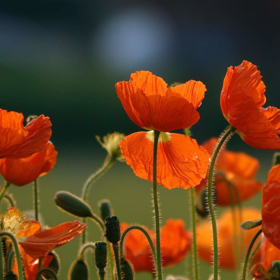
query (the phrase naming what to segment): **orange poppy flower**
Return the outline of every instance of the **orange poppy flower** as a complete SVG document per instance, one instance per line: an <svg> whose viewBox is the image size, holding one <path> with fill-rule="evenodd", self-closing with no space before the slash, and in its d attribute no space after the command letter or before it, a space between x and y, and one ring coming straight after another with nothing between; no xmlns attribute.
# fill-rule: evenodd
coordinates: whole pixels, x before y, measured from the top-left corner
<svg viewBox="0 0 280 280"><path fill-rule="evenodd" d="M185 256L188 252L191 246L192 242L192 236L190 232L184 230L184 222L181 220L167 220L166 225L161 228L161 241L162 263L163 267L175 265L181 261ZM144 271L153 273L155 270L152 254L147 240L143 233L137 230L131 230L127 235L125 241L125 250L124 250L126 259L130 261L133 265L135 272ZM147 231L155 245L155 232L144 227ZM121 232L123 233L130 225L122 223L121 226Z"/></svg>
<svg viewBox="0 0 280 280"><path fill-rule="evenodd" d="M171 189L176 187L185 188L196 186L205 176L209 162L209 156L207 152L197 144L196 140L186 136L178 134L172 134L167 132L177 129L190 127L198 121L200 116L196 110L201 104L206 89L203 83L194 81L190 81L184 84L169 88L165 82L160 78L147 71L142 71L131 74L130 82L120 82L116 84L116 90L119 97L126 112L132 121L137 125L145 129L161 131L158 148L157 173L157 183L162 185L167 188ZM135 173L138 177L152 181L153 143L153 131L148 132L140 132L132 134L125 138L120 144L121 151L128 165L130 165Z"/></svg>
<svg viewBox="0 0 280 280"><path fill-rule="evenodd" d="M5 158L0 160L0 174L4 177L6 181L13 184L17 186L21 186L25 185L46 174L52 169L56 162L57 152L54 147L52 143L48 142L42 151L25 158L13 159Z"/></svg>
<svg viewBox="0 0 280 280"><path fill-rule="evenodd" d="M229 67L223 82L223 87L220 98L220 103L223 115L232 126L236 128L237 132L243 140L245 142L251 146L260 149L267 149L276 150L280 149L280 139L277 134L280 134L280 110L275 107L262 108L266 101L265 92L265 85L261 79L262 77L256 66L247 61L243 61L239 66L234 67Z"/></svg>
<svg viewBox="0 0 280 280"><path fill-rule="evenodd" d="M229 209L221 215L217 221L218 230L219 254L219 263L221 268L231 269L235 269L236 265L234 249L235 244L234 243L234 227L232 213ZM211 231L212 231L212 227L210 221L205 221L198 225L196 231L197 235L198 257L212 265L212 257L213 243ZM261 214L259 210L251 208L247 208L242 210L242 222L249 220L257 220L261 218ZM252 239L255 235L259 228L255 228L250 230L241 232L244 238L244 245L243 249L245 253ZM241 230L239 223L236 228L237 234L240 238Z"/></svg>
<svg viewBox="0 0 280 280"><path fill-rule="evenodd" d="M45 145L49 140L52 134L51 127L52 125L48 117L41 115L28 123L25 127L23 126L24 118L21 113L13 112L9 112L5 110L0 109L0 132L1 136L0 147L0 158L24 158L30 156L34 153L42 151Z"/></svg>
<svg viewBox="0 0 280 280"><path fill-rule="evenodd" d="M280 249L280 202L279 198L280 194L280 163L271 168L270 172L268 173L268 177L267 182L263 190L262 203L262 226L263 232L267 239L275 246Z"/></svg>
<svg viewBox="0 0 280 280"><path fill-rule="evenodd" d="M239 196L240 201L245 201L252 197L260 191L262 187L261 183L255 180L255 177L259 169L260 164L258 160L242 152L233 152L223 149L216 163L215 187L216 201L217 205L224 206L230 205L231 202L229 192L228 184L232 185L237 189ZM212 138L202 145L211 155L218 142L218 138ZM196 193L200 193L204 189L207 184L207 180L203 180L200 185L195 188ZM237 198L233 190L232 194L234 201L237 202Z"/></svg>
<svg viewBox="0 0 280 280"><path fill-rule="evenodd" d="M251 275L257 278L254 279L268 280L263 273L264 272L268 274L273 273L271 270L272 263L275 261L280 261L280 250L270 243L267 238L263 237L261 245L259 249L260 257L260 262L254 265L251 270ZM272 277L268 279L277 279L279 278L274 278Z"/></svg>
<svg viewBox="0 0 280 280"><path fill-rule="evenodd" d="M86 225L77 221L64 223L53 228L42 231L40 223L32 220L27 221L25 216L16 208L9 208L8 212L4 214L1 214L2 228L1 228L3 232L11 232L16 238L20 240L18 243L25 267L26 275L28 280L34 280L37 273L36 268L38 265L38 258L44 258L43 265L48 266L52 259L47 255L51 250L64 244L78 237L83 231ZM13 270L17 272L16 262L14 262Z"/></svg>

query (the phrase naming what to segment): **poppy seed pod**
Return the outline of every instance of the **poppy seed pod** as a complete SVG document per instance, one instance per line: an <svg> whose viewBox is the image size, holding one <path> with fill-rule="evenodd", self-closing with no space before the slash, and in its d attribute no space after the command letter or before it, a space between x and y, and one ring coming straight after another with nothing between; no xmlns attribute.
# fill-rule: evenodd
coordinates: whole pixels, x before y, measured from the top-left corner
<svg viewBox="0 0 280 280"><path fill-rule="evenodd" d="M89 205L78 197L74 195L69 192L64 191L60 191L56 193L55 198L54 200L56 205L63 210L75 216L84 218L91 217L92 215L91 209Z"/></svg>
<svg viewBox="0 0 280 280"><path fill-rule="evenodd" d="M115 216L110 216L105 219L105 235L108 241L114 244L117 244L120 240L120 227L118 218Z"/></svg>
<svg viewBox="0 0 280 280"><path fill-rule="evenodd" d="M69 271L69 275L68 280L78 280L76 279L83 280L87 280L89 279L88 266L86 262L82 259L80 260L76 260L71 266Z"/></svg>
<svg viewBox="0 0 280 280"><path fill-rule="evenodd" d="M111 205L109 201L110 200L103 200L99 202L99 204L100 214L103 221L105 221L106 217L110 216L112 215L111 210Z"/></svg>
<svg viewBox="0 0 280 280"><path fill-rule="evenodd" d="M128 261L123 258L121 258L120 262L121 268L122 280L134 280L134 272L132 264Z"/></svg>
<svg viewBox="0 0 280 280"><path fill-rule="evenodd" d="M95 263L96 267L100 270L104 270L107 264L107 246L106 242L96 242L95 245Z"/></svg>

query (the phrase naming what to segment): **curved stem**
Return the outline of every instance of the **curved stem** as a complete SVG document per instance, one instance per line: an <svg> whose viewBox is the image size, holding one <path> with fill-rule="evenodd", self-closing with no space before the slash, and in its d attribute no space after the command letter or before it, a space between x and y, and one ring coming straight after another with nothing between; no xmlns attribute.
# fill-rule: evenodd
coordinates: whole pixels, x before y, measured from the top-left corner
<svg viewBox="0 0 280 280"><path fill-rule="evenodd" d="M52 274L50 275L54 277L53 278L52 280L58 280L57 276L53 270L46 268L41 270L40 270L36 277L36 280L40 280L40 276L44 273Z"/></svg>
<svg viewBox="0 0 280 280"><path fill-rule="evenodd" d="M7 200L7 201L10 205L10 207L15 207L15 203L11 197L8 195L6 194L2 197Z"/></svg>
<svg viewBox="0 0 280 280"><path fill-rule="evenodd" d="M150 236L146 230L140 226L130 226L130 227L126 229L123 233L121 237L120 244L120 252L121 258L124 257L123 247L124 243L124 240L126 236L129 232L130 231L136 229L136 230L140 230L146 237L148 241L153 255L155 267L156 265L156 252L154 246L154 245Z"/></svg>
<svg viewBox="0 0 280 280"><path fill-rule="evenodd" d="M80 249L78 253L78 258L79 260L83 260L84 259L84 255L87 249L92 249L94 253L95 249L95 243L87 243L83 245Z"/></svg>
<svg viewBox="0 0 280 280"><path fill-rule="evenodd" d="M0 203L6 191L10 184L9 182L5 182L5 183L1 191L0 196Z"/></svg>
<svg viewBox="0 0 280 280"><path fill-rule="evenodd" d="M218 280L218 267L219 263L218 246L218 240L217 227L215 213L214 209L212 193L213 177L215 163L218 156L220 150L223 146L223 145L230 137L235 130L235 128L231 126L229 126L221 137L213 153L209 169L208 180L208 195L207 193L209 212L211 217L213 236L213 280Z"/></svg>
<svg viewBox="0 0 280 280"><path fill-rule="evenodd" d="M5 236L7 237L12 241L14 250L16 255L17 264L18 272L18 278L19 280L23 280L25 279L24 270L24 266L23 268L21 257L19 248L17 242L15 238L11 233L7 232L1 232L0 235L0 240L1 238L1 237Z"/></svg>
<svg viewBox="0 0 280 280"><path fill-rule="evenodd" d="M104 224L102 220L97 216L93 214L89 217L98 224L101 229L103 235L104 229Z"/></svg>
<svg viewBox="0 0 280 280"><path fill-rule="evenodd" d="M13 263L14 257L14 252L15 251L11 250L8 256L8 259L7 272L11 272L12 270Z"/></svg>
<svg viewBox="0 0 280 280"><path fill-rule="evenodd" d="M162 280L162 270L161 255L160 234L160 220L159 205L158 201L157 180L157 149L160 132L158 131L154 131L154 139L153 160L153 199L155 215L155 224L156 240L156 244L157 260L156 258L157 264L156 266L157 270L157 278L158 280Z"/></svg>
<svg viewBox="0 0 280 280"><path fill-rule="evenodd" d="M85 183L84 184L82 190L82 195L81 197L83 201L87 201L88 200L88 196L91 185L99 178L103 175L104 175L107 170L115 163L116 159L116 158L111 156L107 156L101 168L99 168L96 172L89 176ZM82 234L82 244L86 243L86 234L87 230L86 228ZM83 222L86 223L86 219L84 218L83 217Z"/></svg>
<svg viewBox="0 0 280 280"><path fill-rule="evenodd" d="M121 275L120 263L119 258L119 245L117 244L113 244L113 248L115 256L116 267L117 269L118 280L122 280Z"/></svg>
<svg viewBox="0 0 280 280"><path fill-rule="evenodd" d="M38 187L37 180L38 179L34 180L33 185L33 195L34 211L34 216L36 221L40 220L39 219L39 208L38 191Z"/></svg>
<svg viewBox="0 0 280 280"><path fill-rule="evenodd" d="M191 215L191 220L193 237L192 252L192 258L193 274L193 278L194 280L198 280L199 278L198 262L197 249L196 230L196 218L195 203L194 192L194 188L190 188L190 197Z"/></svg>
<svg viewBox="0 0 280 280"><path fill-rule="evenodd" d="M245 258L244 262L243 271L242 280L246 280L247 268L249 258L250 254L251 251L254 244L258 237L262 232L262 229L260 229L256 234L252 240L248 248Z"/></svg>

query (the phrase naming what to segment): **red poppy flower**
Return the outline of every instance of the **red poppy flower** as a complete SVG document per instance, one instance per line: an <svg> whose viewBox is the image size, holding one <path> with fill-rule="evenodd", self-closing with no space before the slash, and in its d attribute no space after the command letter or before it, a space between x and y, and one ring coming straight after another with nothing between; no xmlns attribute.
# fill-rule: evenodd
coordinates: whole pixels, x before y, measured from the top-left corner
<svg viewBox="0 0 280 280"><path fill-rule="evenodd" d="M268 175L267 182L263 190L262 205L262 228L264 234L271 243L275 246L280 249L280 203L279 199L280 195L280 164L273 166Z"/></svg>
<svg viewBox="0 0 280 280"><path fill-rule="evenodd" d="M11 183L17 186L21 186L25 185L46 174L52 169L56 162L57 152L54 147L52 143L48 142L42 151L25 158L13 159L3 158L5 159L0 159L0 172L7 182Z"/></svg>
<svg viewBox="0 0 280 280"><path fill-rule="evenodd" d="M266 280L273 279L278 279L272 277L268 279L263 273L264 272L268 274L273 273L270 269L274 261L280 261L280 250L270 243L267 238L263 237L261 245L259 249L260 257L260 262L259 262L252 267L251 271L251 275L257 278L254 279Z"/></svg>
<svg viewBox="0 0 280 280"><path fill-rule="evenodd" d="M215 187L216 201L217 205L224 206L230 205L231 201L230 202L229 189L228 184L229 184L237 189L240 201L245 201L252 197L260 191L262 187L261 183L255 180L255 177L259 169L259 161L256 159L242 152L230 152L223 148L216 163ZM218 140L217 138L212 138L206 142L202 145L211 155L217 144ZM199 186L198 185L195 189L197 193L201 192L207 184L206 180L204 179ZM232 193L234 201L237 202L237 198L234 191Z"/></svg>
<svg viewBox="0 0 280 280"><path fill-rule="evenodd" d="M78 237L83 231L86 225L77 221L64 223L53 228L42 231L40 223L32 220L26 220L26 218L17 208L9 208L9 211L5 214L1 214L2 227L2 231L9 232L13 234L17 239L22 240L18 242L24 265L27 279L30 280L36 279L37 272L36 267L38 267L38 258L44 258L43 265L47 267L52 259L47 255L51 250L64 244ZM16 262L14 262L13 271L17 272Z"/></svg>
<svg viewBox="0 0 280 280"><path fill-rule="evenodd" d="M199 120L199 115L196 110L201 104L206 89L203 83L194 81L190 81L184 84L169 88L165 82L160 78L147 71L142 71L132 74L129 82L120 82L116 84L116 90L119 97L126 112L132 121L137 125L145 129L161 131L158 148L157 171L157 183L169 189L179 187L184 189L198 185L205 176L209 162L209 156L207 152L197 144L196 140L186 136L178 134L171 134L167 132L177 129L190 127ZM121 151L128 165L130 165L138 177L152 181L153 131L149 132L141 132L132 134L124 139L120 144Z"/></svg>
<svg viewBox="0 0 280 280"><path fill-rule="evenodd" d="M234 243L234 227L232 215L232 211L227 210L220 216L217 222L218 229L219 255L219 263L221 268L232 269L236 268L235 256L234 249L235 244ZM212 257L213 243L211 231L212 231L212 227L210 221L205 221L198 225L196 231L197 235L198 257L212 265ZM247 208L242 210L242 222L249 220L257 220L261 218L261 214L259 210L251 208ZM244 254L252 239L258 231L258 227L250 230L241 232L244 237L244 248L243 246ZM239 223L236 228L237 234L240 239L241 229Z"/></svg>
<svg viewBox="0 0 280 280"><path fill-rule="evenodd" d="M188 252L191 246L192 240L192 236L190 232L184 230L184 222L181 220L167 220L166 225L161 228L161 241L162 263L163 267L175 265L181 261L185 256ZM137 230L131 230L127 235L125 241L125 255L126 259L130 261L133 265L135 272L144 271L153 273L155 270L151 250L148 242L146 238L143 233ZM154 231L149 229L145 228L149 234L155 245L155 235ZM121 228L122 234L129 225L127 224L121 224Z"/></svg>
<svg viewBox="0 0 280 280"><path fill-rule="evenodd" d="M0 147L0 158L22 158L30 156L34 153L42 151L45 145L49 140L52 134L51 127L52 125L48 117L41 115L30 122L24 128L23 124L24 118L21 113L13 112L8 112L5 110L0 109L0 132L1 136Z"/></svg>
<svg viewBox="0 0 280 280"><path fill-rule="evenodd" d="M265 92L265 85L261 79L262 77L256 66L247 61L243 61L239 66L233 67L229 67L226 75L224 79L223 87L220 98L220 103L223 115L232 126L236 128L237 132L243 140L245 142L251 146L260 149L272 149L270 150L280 149L280 139L277 134L280 134L280 110L274 107L262 108L266 101Z"/></svg>

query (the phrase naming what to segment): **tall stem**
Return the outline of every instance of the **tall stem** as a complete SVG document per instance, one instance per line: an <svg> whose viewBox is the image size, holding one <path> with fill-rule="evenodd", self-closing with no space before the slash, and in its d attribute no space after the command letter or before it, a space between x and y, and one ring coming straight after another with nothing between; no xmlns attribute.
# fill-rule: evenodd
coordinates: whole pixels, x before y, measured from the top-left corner
<svg viewBox="0 0 280 280"><path fill-rule="evenodd" d="M6 191L10 184L9 182L5 182L5 183L0 193L0 203Z"/></svg>
<svg viewBox="0 0 280 280"><path fill-rule="evenodd" d="M157 180L157 149L160 132L158 131L154 131L154 139L153 160L153 199L155 215L155 222L156 242L157 262L156 269L157 267L157 278L158 280L162 280L162 270L161 257L160 228L160 220L159 205L158 201Z"/></svg>
<svg viewBox="0 0 280 280"><path fill-rule="evenodd" d="M248 248L245 258L244 262L243 271L242 280L246 280L247 271L247 267L250 254L251 251L254 244L258 237L262 232L262 229L260 229L254 237L251 242Z"/></svg>
<svg viewBox="0 0 280 280"><path fill-rule="evenodd" d="M116 267L117 269L118 280L122 280L121 275L120 263L119 258L119 244L113 244L113 248L115 256Z"/></svg>
<svg viewBox="0 0 280 280"><path fill-rule="evenodd" d="M39 219L39 207L38 192L38 188L37 179L35 179L33 183L33 198L34 208L34 212L35 220L38 221Z"/></svg>
<svg viewBox="0 0 280 280"><path fill-rule="evenodd" d="M193 278L194 280L198 280L199 278L198 264L197 249L196 230L196 215L195 206L194 189L192 188L190 188L190 200L191 220L193 237L192 252L192 258L193 274Z"/></svg>
<svg viewBox="0 0 280 280"><path fill-rule="evenodd" d="M235 133L235 128L231 126L229 126L225 131L221 138L220 139L216 147L212 156L210 165L209 169L208 180L208 195L207 193L209 211L211 218L212 227L213 235L213 280L218 280L218 269L219 263L218 244L218 240L217 227L215 213L212 194L213 176L215 163L218 156L220 150L223 146L227 139L231 136L234 131Z"/></svg>

